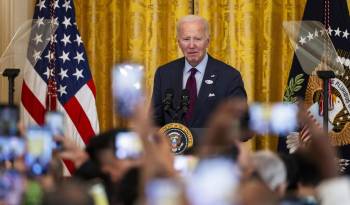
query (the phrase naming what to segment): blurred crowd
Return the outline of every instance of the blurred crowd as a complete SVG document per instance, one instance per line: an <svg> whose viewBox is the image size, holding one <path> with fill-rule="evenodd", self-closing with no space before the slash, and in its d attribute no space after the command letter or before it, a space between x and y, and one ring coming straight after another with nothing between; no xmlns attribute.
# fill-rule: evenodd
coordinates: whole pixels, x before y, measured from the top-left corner
<svg viewBox="0 0 350 205"><path fill-rule="evenodd" d="M220 105L208 123L208 127L201 137L202 143L196 146L192 155L173 155L170 148L169 139L160 132L153 124L148 110L139 105L131 118L132 128L111 130L93 137L84 149L79 148L68 136L55 136L55 141L60 143L60 148L54 149L46 170L27 166L25 156L19 156L1 162L0 185L0 204L89 205L124 205L142 204L153 205L288 205L335 205L350 204L350 182L347 177L339 175L336 160L336 154L326 134L307 117L301 106L299 113L299 123L308 124L311 140L309 144L288 155L275 153L270 151L250 151L244 143L253 133L238 124L247 108L245 102L230 100ZM63 160L72 162L75 169L71 176L63 176ZM24 137L26 131L21 129ZM124 139L128 136L129 141Z"/></svg>

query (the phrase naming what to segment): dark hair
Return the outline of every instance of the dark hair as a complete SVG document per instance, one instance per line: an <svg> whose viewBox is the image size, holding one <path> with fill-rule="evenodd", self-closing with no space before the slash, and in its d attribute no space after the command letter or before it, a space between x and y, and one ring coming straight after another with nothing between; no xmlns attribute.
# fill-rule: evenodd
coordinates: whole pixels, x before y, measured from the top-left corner
<svg viewBox="0 0 350 205"><path fill-rule="evenodd" d="M287 183L288 181L287 191L296 191L298 183L299 177L298 165L294 155L287 154L283 153L279 153L279 156L282 160L285 165L287 172Z"/></svg>
<svg viewBox="0 0 350 205"><path fill-rule="evenodd" d="M315 162L310 155L306 152L298 152L294 154L298 167L298 175L299 183L303 185L310 186L317 186L321 180L320 173L320 172Z"/></svg>
<svg viewBox="0 0 350 205"><path fill-rule="evenodd" d="M132 168L126 173L120 181L116 182L108 181L104 181L104 184L107 196L110 204L115 204L124 205L135 204L140 195L140 188L139 190L140 184L140 168Z"/></svg>
<svg viewBox="0 0 350 205"><path fill-rule="evenodd" d="M118 133L123 132L128 130L124 129L113 129L95 136L96 137L91 138L86 148L86 151L89 155L90 159L96 162L98 162L98 154L102 151L108 149L115 149L114 144L115 139Z"/></svg>
<svg viewBox="0 0 350 205"><path fill-rule="evenodd" d="M48 192L45 193L43 197L42 204L43 205L60 205L64 204L65 205L94 205L94 203L93 198L89 194L87 189L85 185L80 182L73 180L69 180L71 181L66 181L66 182L59 185L55 190Z"/></svg>

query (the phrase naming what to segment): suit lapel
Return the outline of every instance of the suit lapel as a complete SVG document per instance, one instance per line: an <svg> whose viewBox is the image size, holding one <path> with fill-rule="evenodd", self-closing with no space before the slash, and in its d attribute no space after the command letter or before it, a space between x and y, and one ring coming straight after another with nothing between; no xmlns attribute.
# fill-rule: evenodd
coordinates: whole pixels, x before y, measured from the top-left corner
<svg viewBox="0 0 350 205"><path fill-rule="evenodd" d="M215 81L217 77L218 73L217 74L216 69L213 63L213 60L211 56L208 56L208 60L201 85L197 99L195 106L195 108L193 118L189 124L192 128L193 123L197 120L199 113L202 112L208 98L209 94L214 93Z"/></svg>
<svg viewBox="0 0 350 205"><path fill-rule="evenodd" d="M180 102L181 94L183 87L183 71L185 64L185 60L186 59L182 58L175 64L175 68L173 70L172 76L169 78L172 79L174 91L174 105L177 106L178 106Z"/></svg>

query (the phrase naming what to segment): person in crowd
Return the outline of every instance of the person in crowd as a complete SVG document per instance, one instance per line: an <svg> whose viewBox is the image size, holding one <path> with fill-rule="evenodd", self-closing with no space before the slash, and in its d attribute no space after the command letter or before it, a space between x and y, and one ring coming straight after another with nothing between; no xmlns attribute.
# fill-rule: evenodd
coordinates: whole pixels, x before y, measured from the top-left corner
<svg viewBox="0 0 350 205"><path fill-rule="evenodd" d="M282 204L294 203L304 205L318 205L319 203L317 199L316 188L320 181L320 175L318 170L314 162L310 157L307 151L303 150L299 150L291 155L281 154L283 160L286 165L287 169L288 187L286 196L282 199Z"/></svg>
<svg viewBox="0 0 350 205"><path fill-rule="evenodd" d="M63 158L73 160L74 164L77 165L77 169L74 175L75 177L86 181L87 180L99 179L103 181L110 204L132 204L137 198L139 191L138 187L139 181L139 168L141 164L141 159L117 158L116 153L118 148L115 146L116 140L120 133L124 133L130 131L125 129L112 129L112 130L102 133L92 138L84 151L75 146L68 138L62 138L65 149L60 153Z"/></svg>
<svg viewBox="0 0 350 205"><path fill-rule="evenodd" d="M272 152L268 151L259 151L253 154L253 165L255 169L256 172L272 191L275 192L281 199L284 195L287 187L287 171L285 166L283 162L277 155Z"/></svg>
<svg viewBox="0 0 350 205"><path fill-rule="evenodd" d="M88 192L89 191L86 186L85 187L83 183L80 183L76 181L70 180L57 186L54 190L46 192L43 197L41 205L63 205L61 204L70 205L94 205L94 201L92 197Z"/></svg>
<svg viewBox="0 0 350 205"><path fill-rule="evenodd" d="M243 131L237 123L246 109L245 104L229 100L219 106L210 119L210 125L203 137L204 142L198 153L199 161L193 172L187 177L182 176L174 169L174 156L171 152L167 137L160 133L150 117L148 110L139 105L131 120L135 126L131 130L136 133L142 143L143 150L138 159L121 158L115 153L119 149L114 145L120 133L126 130L113 130L99 135L92 139L84 150L72 145L68 137L61 138L63 149L55 152L48 172L41 176L29 177L25 166L20 165L23 158L19 156L10 167L1 167L0 174L0 204L6 204L9 200L17 202L9 204L94 204L92 189L90 184L97 179L105 188L109 204L113 205L134 204L165 204L170 201L182 205L210 204L275 205L334 205L350 204L350 182L348 178L339 176L337 170L335 152L330 143L326 133L307 118L305 110L301 109L299 120L301 124L308 124L311 140L309 146L293 155L297 166L297 171L293 174L294 178L287 174L283 162L274 153L263 151L251 153L243 146L240 139ZM57 155L63 159L71 159L77 168L77 172L71 177L63 179L59 172L62 168L58 162ZM283 196L288 182L293 183L295 200ZM13 169L17 171L21 178L11 176ZM15 183L17 179L23 178L23 183ZM22 194L12 194L17 191Z"/></svg>

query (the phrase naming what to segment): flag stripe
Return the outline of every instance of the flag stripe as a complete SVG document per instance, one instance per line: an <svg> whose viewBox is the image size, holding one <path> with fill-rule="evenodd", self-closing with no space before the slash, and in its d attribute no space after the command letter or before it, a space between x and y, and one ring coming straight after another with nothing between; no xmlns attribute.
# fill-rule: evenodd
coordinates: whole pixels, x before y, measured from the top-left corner
<svg viewBox="0 0 350 205"><path fill-rule="evenodd" d="M85 148L85 146L84 142L81 137L72 120L69 116L64 107L59 103L57 103L57 110L58 110L64 114L65 130L65 136L70 137L78 147L83 148L81 149Z"/></svg>
<svg viewBox="0 0 350 205"><path fill-rule="evenodd" d="M37 124L32 117L27 111L24 106L22 102L20 105L21 105L20 107L21 111L20 109L21 113L21 123L23 123L23 125L30 125Z"/></svg>
<svg viewBox="0 0 350 205"><path fill-rule="evenodd" d="M87 83L87 84L91 90L93 94L94 98L96 98L96 88L94 83L93 80L89 80Z"/></svg>
<svg viewBox="0 0 350 205"><path fill-rule="evenodd" d="M24 107L27 111L32 117L37 124L41 125L44 123L44 119L45 109L44 107L28 87L26 83L26 81L24 81L22 87L22 91L21 100Z"/></svg>
<svg viewBox="0 0 350 205"><path fill-rule="evenodd" d="M31 63L27 60L28 63L24 71L24 82L26 82L27 86L31 91L38 101L43 105L45 105L46 99L47 85L45 82L36 71L36 70L32 69L34 68L28 65Z"/></svg>
<svg viewBox="0 0 350 205"><path fill-rule="evenodd" d="M63 160L64 168L63 166L64 170L63 169L64 176L70 176L70 173L74 173L75 169L74 163L72 161L68 160ZM66 170L66 169L69 171L68 173Z"/></svg>
<svg viewBox="0 0 350 205"><path fill-rule="evenodd" d="M95 105L95 98L93 93L89 86L85 85L84 85L75 95L80 104L81 104L82 108L85 112L91 124L91 125L95 125L92 127L95 133L99 130L98 123L96 106ZM85 99L90 99L89 101L83 100Z"/></svg>
<svg viewBox="0 0 350 205"><path fill-rule="evenodd" d="M75 96L74 95L64 106L64 107L67 113L71 119L81 136L85 144L88 143L90 137L94 136L96 134L95 133L85 112Z"/></svg>

